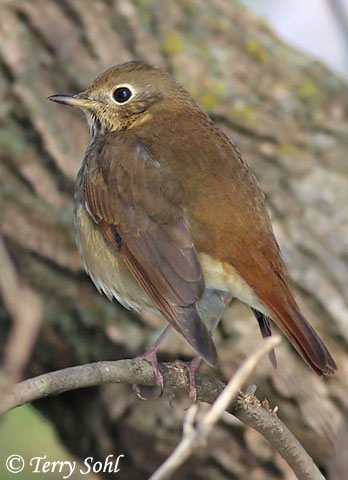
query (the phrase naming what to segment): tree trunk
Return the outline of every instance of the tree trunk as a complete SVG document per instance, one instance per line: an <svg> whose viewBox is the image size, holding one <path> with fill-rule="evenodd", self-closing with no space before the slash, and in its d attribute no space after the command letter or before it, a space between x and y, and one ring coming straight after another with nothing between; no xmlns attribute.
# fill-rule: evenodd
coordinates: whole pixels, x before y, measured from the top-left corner
<svg viewBox="0 0 348 480"><path fill-rule="evenodd" d="M73 182L89 138L80 113L45 101L49 94L81 91L108 66L136 58L164 67L183 83L240 148L259 179L265 193L287 269L302 308L334 355L340 371L331 379L321 379L308 369L286 340L277 350L278 370L263 360L251 381L258 385L258 396L279 407L279 415L332 480L344 479L338 471L346 471L348 439L343 433L346 428L348 377L348 268L348 182L348 89L341 79L319 63L283 44L263 22L233 0L190 1L130 0L3 0L0 5L0 156L1 232L23 283L40 295L45 320L25 375L29 376L91 361L132 357L144 351L163 326L163 322L146 316L139 317L100 296L83 271L75 244L72 211ZM166 398L151 397L147 402L140 402L128 387L114 385L69 393L37 402L35 406L52 420L65 446L78 457L104 460L108 454L124 454L119 478L144 479L166 458L180 438L187 397L175 399L173 410ZM175 479L293 479L282 460L257 433L240 424L224 421L217 426L207 448L202 449L176 474ZM227 380L261 337L249 309L235 302L226 314L214 338L219 352L219 368L209 373ZM160 360L190 359L193 353L185 341L173 333L162 349ZM0 319L3 347L9 332L11 316L3 304Z"/></svg>

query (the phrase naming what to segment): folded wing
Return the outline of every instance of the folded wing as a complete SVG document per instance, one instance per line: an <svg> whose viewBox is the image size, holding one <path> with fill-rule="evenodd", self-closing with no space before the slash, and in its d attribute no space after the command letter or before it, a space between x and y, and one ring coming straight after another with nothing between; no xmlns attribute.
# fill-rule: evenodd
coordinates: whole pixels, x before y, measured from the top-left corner
<svg viewBox="0 0 348 480"><path fill-rule="evenodd" d="M86 208L103 232L106 239L122 256L127 267L158 309L174 328L181 333L199 354L211 365L216 365L217 354L208 330L196 310L196 302L203 296L205 287L203 274L184 215L182 204L184 193L179 183L152 155L150 151L135 138L127 134L120 135L110 134L100 143L96 142L89 150L84 179Z"/></svg>

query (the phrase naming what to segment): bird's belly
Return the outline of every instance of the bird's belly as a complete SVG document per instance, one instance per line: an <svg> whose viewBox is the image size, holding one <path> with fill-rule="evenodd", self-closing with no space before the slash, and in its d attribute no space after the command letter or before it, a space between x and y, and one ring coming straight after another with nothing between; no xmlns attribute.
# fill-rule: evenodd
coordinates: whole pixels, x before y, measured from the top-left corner
<svg viewBox="0 0 348 480"><path fill-rule="evenodd" d="M151 301L147 295L142 289L129 271L124 262L121 255L112 247L107 242L98 227L88 214L84 207L81 205L77 207L75 214L75 219L79 251L86 271L91 278L99 292L104 292L107 297L111 300L115 297L124 307L133 309L139 312L146 310L155 311Z"/></svg>
<svg viewBox="0 0 348 480"><path fill-rule="evenodd" d="M98 227L81 204L76 210L75 219L79 251L86 270L98 290L104 293L111 301L114 296L125 308L131 308L139 312L146 311L158 312L148 295L144 292L126 266L121 256L105 239ZM198 255L204 274L207 292L207 296L200 301L206 310L208 296L212 291L217 290L228 292L233 297L266 314L266 310L261 304L252 290L231 265L217 260L204 253L199 253Z"/></svg>
<svg viewBox="0 0 348 480"><path fill-rule="evenodd" d="M236 298L249 306L267 314L266 310L260 302L254 292L244 280L236 271L232 265L215 259L206 253L199 253L198 256L201 264L205 279L206 287L210 289L215 289L229 292L233 298Z"/></svg>

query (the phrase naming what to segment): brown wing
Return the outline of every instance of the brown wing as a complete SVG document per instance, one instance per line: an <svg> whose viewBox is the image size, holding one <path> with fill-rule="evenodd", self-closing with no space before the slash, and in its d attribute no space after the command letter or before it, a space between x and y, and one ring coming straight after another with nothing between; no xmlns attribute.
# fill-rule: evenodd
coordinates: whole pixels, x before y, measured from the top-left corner
<svg viewBox="0 0 348 480"><path fill-rule="evenodd" d="M300 312L286 277L277 243L275 239L262 192L255 178L242 158L239 151L220 130L216 129L209 119L203 114L193 110L186 111L173 121L172 112L166 122L162 115L160 119L154 118L151 124L144 124L138 133L144 141L149 143L155 155L163 158L185 186L185 190L190 193L187 203L188 218L195 247L199 253L203 252L220 261L232 265L253 291L257 297L305 360L317 373L332 374L336 369L335 363L321 339ZM153 142L153 131L157 132Z"/></svg>
<svg viewBox="0 0 348 480"><path fill-rule="evenodd" d="M89 149L84 177L86 207L103 232L107 240L120 252L127 267L159 310L175 329L181 333L194 348L209 364L216 365L217 355L209 332L197 313L196 302L203 296L205 287L203 275L183 213L183 191L178 181L151 155L150 151L135 138L125 133L121 135L111 134L95 144Z"/></svg>

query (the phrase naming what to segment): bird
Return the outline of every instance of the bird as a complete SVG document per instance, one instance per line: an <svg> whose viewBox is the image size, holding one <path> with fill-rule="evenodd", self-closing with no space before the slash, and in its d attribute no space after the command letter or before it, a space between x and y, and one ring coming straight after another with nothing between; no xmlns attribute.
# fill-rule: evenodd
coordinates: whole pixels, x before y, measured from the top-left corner
<svg viewBox="0 0 348 480"><path fill-rule="evenodd" d="M74 215L79 251L86 270L97 288L110 299L114 298L127 308L140 312L152 312L160 315L189 342L200 358L213 367L218 363L217 351L212 339L212 332L223 311L233 298L249 306L257 319L263 336L271 336L271 320L278 326L308 365L319 375L332 375L337 369L335 362L322 340L301 312L286 274L279 247L274 235L263 193L255 176L242 156L239 149L203 110L191 94L168 73L158 67L139 61L130 61L110 68L95 79L87 89L80 93L51 95L49 101L80 108L85 115L89 127L90 141L76 180L74 203ZM204 320L204 313L216 317L215 325L209 329ZM154 349L148 357L155 369Z"/></svg>

